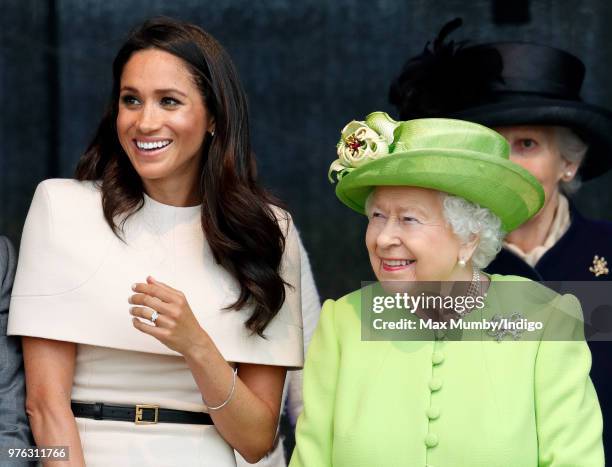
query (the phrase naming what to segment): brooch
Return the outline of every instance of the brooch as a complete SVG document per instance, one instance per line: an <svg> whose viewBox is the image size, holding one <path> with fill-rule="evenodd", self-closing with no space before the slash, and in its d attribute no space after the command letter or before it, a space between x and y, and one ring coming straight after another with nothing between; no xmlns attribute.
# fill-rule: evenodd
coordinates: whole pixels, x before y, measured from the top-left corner
<svg viewBox="0 0 612 467"><path fill-rule="evenodd" d="M516 325L524 318L520 313L514 313L508 318L504 318L498 315L494 315L490 321L494 325L492 330L487 331L487 334L492 337L499 343L507 336L511 336L514 341L520 339L521 335L525 330Z"/></svg>
<svg viewBox="0 0 612 467"><path fill-rule="evenodd" d="M593 266L590 267L589 270L591 272L597 277L601 275L607 275L609 272L607 265L607 262L603 256L601 258L597 255L595 255L593 261Z"/></svg>

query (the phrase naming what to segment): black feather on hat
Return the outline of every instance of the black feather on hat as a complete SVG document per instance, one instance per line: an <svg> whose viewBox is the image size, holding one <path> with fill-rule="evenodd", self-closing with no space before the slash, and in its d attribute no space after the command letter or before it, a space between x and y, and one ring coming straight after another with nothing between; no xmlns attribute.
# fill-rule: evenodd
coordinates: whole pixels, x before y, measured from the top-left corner
<svg viewBox="0 0 612 467"><path fill-rule="evenodd" d="M445 43L447 37L464 23L461 18L456 18L444 25L435 39L427 43L422 53L410 59L404 66L400 75L391 85L389 93L389 101L398 108L401 120L430 117L444 117L478 99L486 82L492 80L501 80L502 61L499 55L494 52L487 54L487 59L479 63L472 64L472 54L465 53L467 41L456 42L452 40Z"/></svg>

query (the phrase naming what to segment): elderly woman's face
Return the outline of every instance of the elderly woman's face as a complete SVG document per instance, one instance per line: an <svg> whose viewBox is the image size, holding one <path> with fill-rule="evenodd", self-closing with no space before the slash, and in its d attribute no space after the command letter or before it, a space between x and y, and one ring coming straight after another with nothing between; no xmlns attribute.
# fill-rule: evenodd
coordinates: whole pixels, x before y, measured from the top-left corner
<svg viewBox="0 0 612 467"><path fill-rule="evenodd" d="M147 49L134 54L125 65L121 76L117 130L119 141L135 169L142 179L147 188L147 181L169 182L172 187L179 187L191 182L198 175L203 142L206 132L212 130L214 123L206 108L201 95L185 63L179 58L167 52L156 49Z"/></svg>
<svg viewBox="0 0 612 467"><path fill-rule="evenodd" d="M412 281L416 280L429 281L458 280L458 261L463 254L463 249L461 243L443 217L442 195L439 191L413 187L377 187L371 197L368 206L368 213L369 222L366 235L366 244L374 273L379 281Z"/></svg>
<svg viewBox="0 0 612 467"><path fill-rule="evenodd" d="M510 126L494 128L507 139L510 145L510 159L530 172L543 186L547 203L558 190L560 180L570 181L574 176L577 169L577 164L571 163L562 158L556 140L553 127L547 126Z"/></svg>

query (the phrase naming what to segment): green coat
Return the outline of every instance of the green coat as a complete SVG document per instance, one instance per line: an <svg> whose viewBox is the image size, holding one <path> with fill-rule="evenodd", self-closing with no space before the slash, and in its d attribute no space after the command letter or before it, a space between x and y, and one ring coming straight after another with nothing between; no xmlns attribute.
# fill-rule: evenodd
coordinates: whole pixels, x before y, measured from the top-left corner
<svg viewBox="0 0 612 467"><path fill-rule="evenodd" d="M304 370L304 410L297 423L296 446L289 467L411 467L415 466L452 467L536 466L601 467L604 463L601 439L602 421L596 394L588 376L591 360L580 319L558 319L561 315L581 316L580 306L575 297L554 295L547 306L538 306L538 317L545 325L538 338L498 342L491 337L469 342L431 339L420 341L361 341L361 292L356 291L338 300L325 301L318 327L310 345ZM485 309L468 314L470 319L491 318L501 297L490 292ZM493 275L492 285L511 280L525 280L517 277ZM567 341L550 340L561 334L569 336Z"/></svg>

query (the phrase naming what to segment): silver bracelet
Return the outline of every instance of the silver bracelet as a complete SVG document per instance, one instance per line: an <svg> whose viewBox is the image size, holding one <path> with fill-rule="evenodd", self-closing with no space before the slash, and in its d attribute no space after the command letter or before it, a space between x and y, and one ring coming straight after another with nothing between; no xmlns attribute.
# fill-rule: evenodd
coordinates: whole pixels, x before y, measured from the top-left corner
<svg viewBox="0 0 612 467"><path fill-rule="evenodd" d="M235 391L237 373L238 369L234 367L233 372L233 379L231 389L229 394L225 401L219 405L215 407L213 407L209 406L207 402L205 401L203 397L202 398L204 403L207 407L208 411L215 411L220 409L227 405L231 400Z"/></svg>

